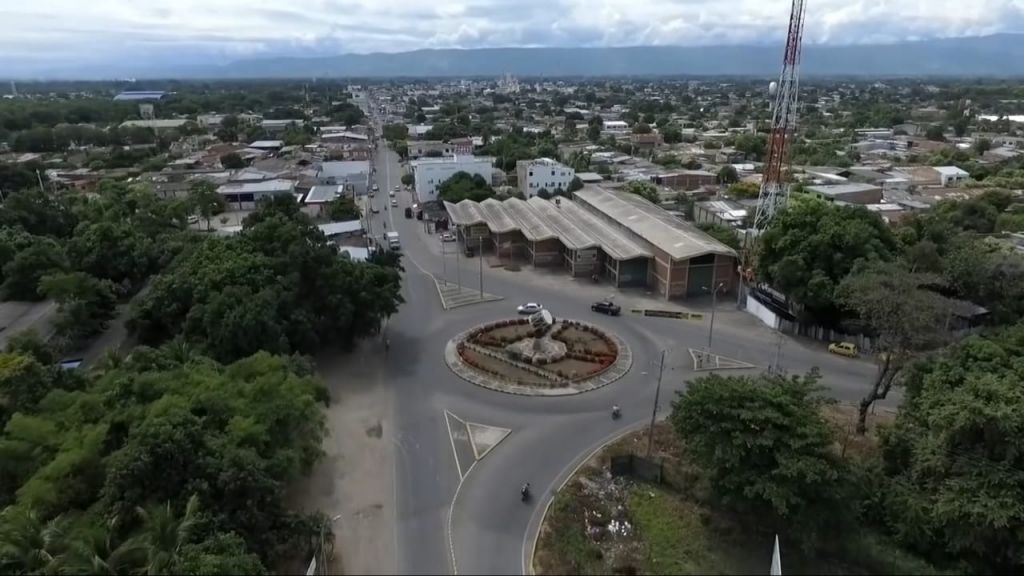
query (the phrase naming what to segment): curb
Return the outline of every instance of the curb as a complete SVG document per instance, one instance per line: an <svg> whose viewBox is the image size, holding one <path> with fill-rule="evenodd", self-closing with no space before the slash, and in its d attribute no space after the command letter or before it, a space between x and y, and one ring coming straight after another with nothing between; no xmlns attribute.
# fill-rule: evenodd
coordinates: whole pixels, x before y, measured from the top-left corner
<svg viewBox="0 0 1024 576"><path fill-rule="evenodd" d="M642 428L646 425L646 420L641 420L612 435L599 443L595 448L584 453L584 455L576 464L550 496L545 505L532 540L529 555L529 565L526 564L526 544L529 539L528 534L524 539L522 559L524 563L522 573L529 576L536 576L535 559L537 544L551 506L555 498L576 475L582 467L588 463L594 456L609 445Z"/></svg>
<svg viewBox="0 0 1024 576"><path fill-rule="evenodd" d="M565 396L579 394L595 390L611 384L624 376L632 366L633 356L630 347L615 333L600 329L614 340L619 351L616 361L608 369L592 378L556 388L546 388L518 385L506 382L490 376L479 374L467 367L457 352L457 344L466 339L466 335L477 327L473 327L457 335L448 341L445 348L445 360L450 370L462 379L470 383L493 391L522 396Z"/></svg>

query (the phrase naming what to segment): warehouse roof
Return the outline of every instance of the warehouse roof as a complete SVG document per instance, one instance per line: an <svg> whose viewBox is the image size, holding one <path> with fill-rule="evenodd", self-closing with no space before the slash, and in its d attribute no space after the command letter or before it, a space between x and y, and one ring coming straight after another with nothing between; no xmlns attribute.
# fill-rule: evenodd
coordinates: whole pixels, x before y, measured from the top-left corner
<svg viewBox="0 0 1024 576"><path fill-rule="evenodd" d="M541 219L537 215L524 200L517 198L510 198L505 201L504 205L508 214L518 223L521 231L526 239L533 242L557 238L557 234Z"/></svg>
<svg viewBox="0 0 1024 576"><path fill-rule="evenodd" d="M564 245L568 248L576 250L597 247L599 244L597 240L564 215L560 206L553 201L545 200L536 196L529 199L527 203L547 226L553 230ZM567 203L566 199L559 199L559 203Z"/></svg>
<svg viewBox="0 0 1024 576"><path fill-rule="evenodd" d="M651 252L616 229L611 225L593 214L582 208L576 203L563 200L561 204L562 210L566 215L584 226L589 234L597 239L603 251L615 260L626 260L644 257L649 258L653 256Z"/></svg>
<svg viewBox="0 0 1024 576"><path fill-rule="evenodd" d="M502 203L490 197L479 204L481 214L487 223L490 230L496 233L504 233L511 232L518 229L517 225L507 213Z"/></svg>
<svg viewBox="0 0 1024 576"><path fill-rule="evenodd" d="M707 254L720 254L737 256L734 250L701 231L691 224L678 219L659 207L636 195L624 192L613 191L597 186L586 186L574 193L579 200L595 209L675 259L686 259Z"/></svg>

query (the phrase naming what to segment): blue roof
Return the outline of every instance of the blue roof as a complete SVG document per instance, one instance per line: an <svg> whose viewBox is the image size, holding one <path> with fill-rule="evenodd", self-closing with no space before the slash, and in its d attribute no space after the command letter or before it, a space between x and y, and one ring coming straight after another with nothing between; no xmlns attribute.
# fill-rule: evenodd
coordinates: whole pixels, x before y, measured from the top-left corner
<svg viewBox="0 0 1024 576"><path fill-rule="evenodd" d="M155 100L158 100L164 97L167 93L163 91L123 91L114 97L115 101Z"/></svg>

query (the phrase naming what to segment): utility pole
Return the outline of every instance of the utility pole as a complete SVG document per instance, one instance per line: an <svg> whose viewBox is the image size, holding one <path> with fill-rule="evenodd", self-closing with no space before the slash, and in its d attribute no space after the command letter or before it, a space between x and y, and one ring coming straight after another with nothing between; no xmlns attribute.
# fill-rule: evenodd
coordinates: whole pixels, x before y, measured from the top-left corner
<svg viewBox="0 0 1024 576"><path fill-rule="evenodd" d="M652 414L649 427L649 437L646 457L650 458L653 447L653 440L654 426L657 413L660 391L666 358L667 349L662 349L659 367L659 371L656 389L656 393L652 410Z"/></svg>
<svg viewBox="0 0 1024 576"><path fill-rule="evenodd" d="M442 254L442 266L443 270L442 275L445 286L447 286L446 265L446 244L442 238L441 242Z"/></svg>
<svg viewBox="0 0 1024 576"><path fill-rule="evenodd" d="M483 244L483 236L480 236L479 239L478 257L479 263L479 275L480 297L482 301L484 295L483 288L483 250L482 252Z"/></svg>
<svg viewBox="0 0 1024 576"><path fill-rule="evenodd" d="M710 291L712 296L712 301L711 314L709 324L708 339L706 352L704 356L705 360L710 361L715 316L717 300L717 292L724 287L724 282L721 282L710 290L704 286L705 291Z"/></svg>
<svg viewBox="0 0 1024 576"><path fill-rule="evenodd" d="M457 286L459 287L461 293L461 267L459 251L458 238L456 237L456 257L457 279ZM464 237L464 245L467 241Z"/></svg>

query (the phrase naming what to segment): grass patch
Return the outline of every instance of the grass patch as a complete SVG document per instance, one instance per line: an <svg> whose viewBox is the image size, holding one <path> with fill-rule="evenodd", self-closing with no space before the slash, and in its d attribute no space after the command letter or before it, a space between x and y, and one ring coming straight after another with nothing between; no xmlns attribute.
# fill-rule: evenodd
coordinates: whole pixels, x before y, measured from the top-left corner
<svg viewBox="0 0 1024 576"><path fill-rule="evenodd" d="M583 506L584 498L578 483L572 483L554 498L539 540L536 558L537 574L591 574L604 572L601 549L589 539L585 531L585 510Z"/></svg>
<svg viewBox="0 0 1024 576"><path fill-rule="evenodd" d="M734 572L723 565L712 551L707 533L701 519L701 511L697 506L655 487L640 485L629 491L628 506L640 538L644 545L646 555L642 569L644 574L690 574L729 573Z"/></svg>

